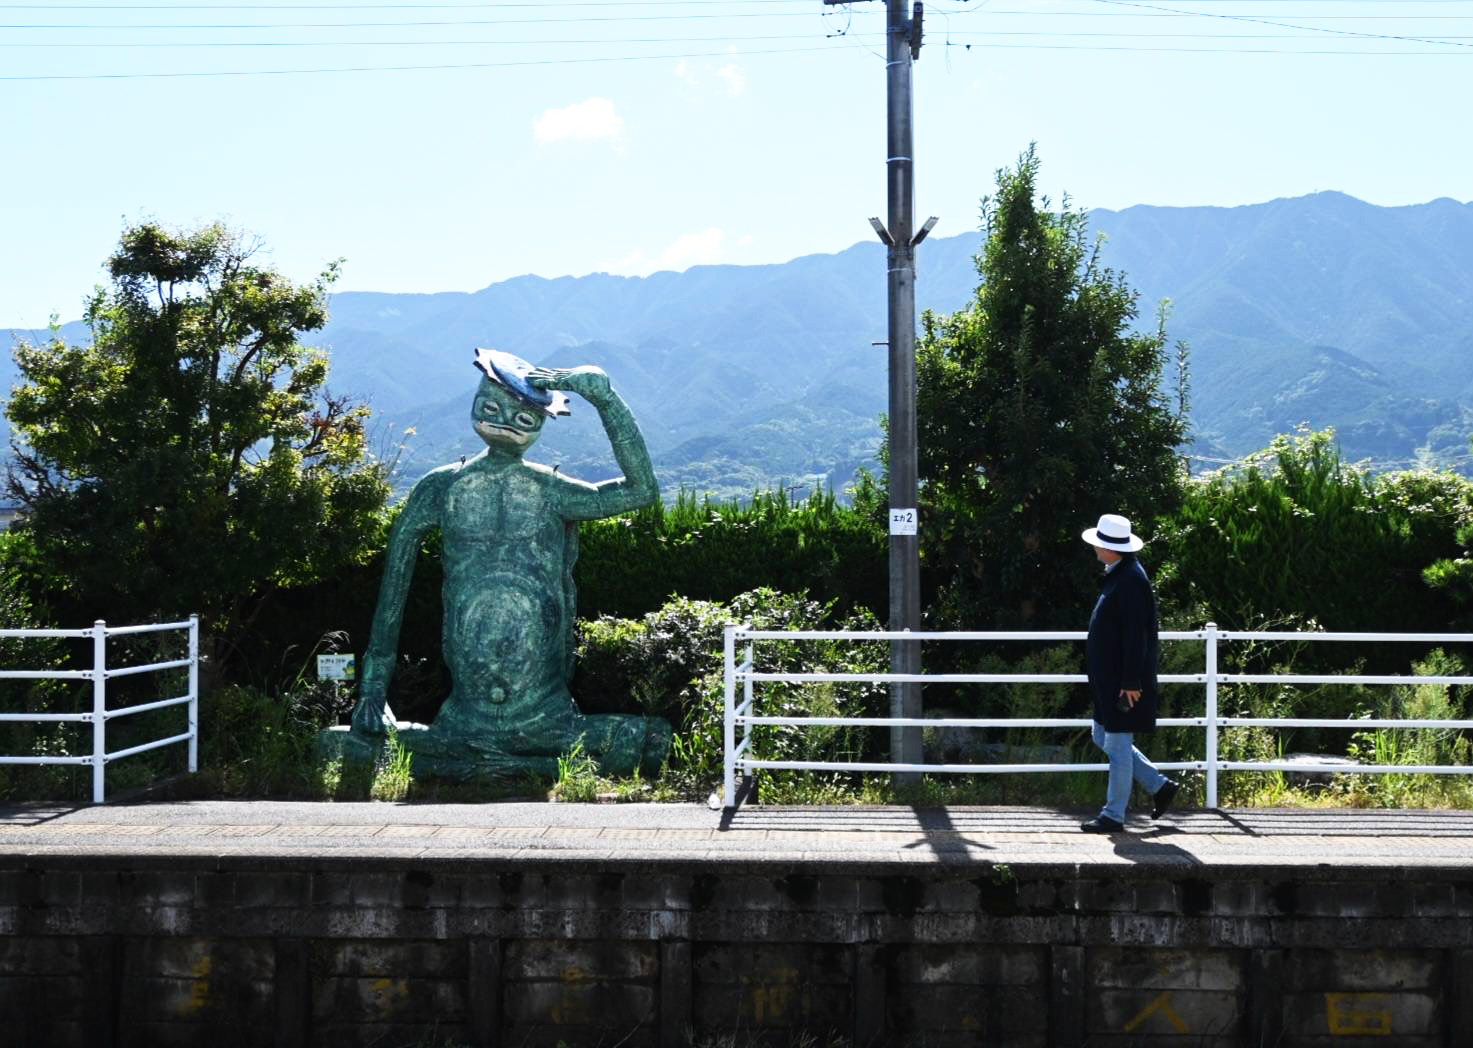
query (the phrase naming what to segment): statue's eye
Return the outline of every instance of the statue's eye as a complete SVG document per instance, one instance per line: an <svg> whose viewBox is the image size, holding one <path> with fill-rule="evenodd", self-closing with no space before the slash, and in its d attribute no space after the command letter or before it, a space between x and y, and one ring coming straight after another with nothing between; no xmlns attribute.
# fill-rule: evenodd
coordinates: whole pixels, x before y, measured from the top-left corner
<svg viewBox="0 0 1473 1048"><path fill-rule="evenodd" d="M528 412L518 412L514 418L515 422L523 428L528 429L534 428L536 424L536 418Z"/></svg>
<svg viewBox="0 0 1473 1048"><path fill-rule="evenodd" d="M488 401L483 404L482 414L492 418L499 417L500 413L500 407L494 402Z"/></svg>

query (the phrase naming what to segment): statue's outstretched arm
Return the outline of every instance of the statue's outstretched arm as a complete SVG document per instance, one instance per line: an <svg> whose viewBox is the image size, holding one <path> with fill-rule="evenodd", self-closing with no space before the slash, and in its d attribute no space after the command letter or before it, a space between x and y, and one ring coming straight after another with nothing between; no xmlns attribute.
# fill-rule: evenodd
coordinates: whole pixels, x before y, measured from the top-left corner
<svg viewBox="0 0 1473 1048"><path fill-rule="evenodd" d="M387 705L387 691L396 661L404 608L421 542L426 534L439 523L444 487L444 472L436 469L416 484L390 534L378 600L360 677L359 698L351 719L353 729L379 734L396 723Z"/></svg>
<svg viewBox="0 0 1473 1048"><path fill-rule="evenodd" d="M611 385L605 372L593 365L572 369L533 369L528 378L529 383L539 388L561 390L578 393L597 409L623 476L596 484L588 484L570 479L563 491L561 510L567 519L596 519L614 515L654 503L659 497L658 485L648 450L631 411Z"/></svg>

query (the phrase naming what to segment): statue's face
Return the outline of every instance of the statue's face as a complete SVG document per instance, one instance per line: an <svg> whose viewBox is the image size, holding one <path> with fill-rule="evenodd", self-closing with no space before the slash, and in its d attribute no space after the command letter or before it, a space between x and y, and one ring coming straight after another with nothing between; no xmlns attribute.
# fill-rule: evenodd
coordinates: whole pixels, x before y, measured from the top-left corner
<svg viewBox="0 0 1473 1048"><path fill-rule="evenodd" d="M525 452L538 438L546 417L542 411L520 399L504 387L488 379L482 379L473 403L472 420L475 431L490 448L502 449L519 455Z"/></svg>

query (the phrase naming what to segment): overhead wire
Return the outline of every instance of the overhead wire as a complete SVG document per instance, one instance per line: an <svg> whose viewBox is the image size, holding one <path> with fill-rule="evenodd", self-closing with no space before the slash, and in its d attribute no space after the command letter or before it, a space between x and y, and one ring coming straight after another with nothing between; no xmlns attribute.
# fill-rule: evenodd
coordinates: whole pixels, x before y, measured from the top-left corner
<svg viewBox="0 0 1473 1048"><path fill-rule="evenodd" d="M147 29L156 30L265 30L343 28L394 28L440 26L565 24L575 19L545 18L513 19L475 19L378 22L276 23L264 24L236 23L179 24L175 23L89 24L2 24L0 28L9 30L26 29L111 31ZM787 12L741 12L656 15L594 16L578 16L577 22L626 22L798 17L811 18L813 13L806 11Z"/></svg>
<svg viewBox="0 0 1473 1048"><path fill-rule="evenodd" d="M782 34L749 36L643 37L556 39L530 38L526 39L388 40L261 41L85 42L79 43L35 42L15 43L0 41L0 47L77 48L89 49L106 48L266 48L293 47L391 47L572 45L772 42L779 41L812 41L812 34Z"/></svg>
<svg viewBox="0 0 1473 1048"><path fill-rule="evenodd" d="M945 49L987 48L1152 53L1219 53L1303 55L1436 56L1467 53L1473 46L1464 35L1423 36L1363 32L1128 0L1084 0L1095 5L1129 10L1056 12L990 9L985 1L957 8L939 3L932 8L946 19ZM608 37L567 39L429 40L38 41L0 41L4 48L229 48L292 47L605 46L802 42L812 40L810 33L757 35ZM445 70L821 52L841 49L834 44L805 47L744 49L653 54L534 58L494 62L327 66L292 69L13 74L0 76L3 81L104 80ZM665 22L741 18L812 17L814 10L798 11L586 15L569 18L509 18L244 24L15 25L0 29L131 30L139 29L240 31L459 27L480 25L504 28L589 22ZM1272 34L1193 32L1138 33L1101 30L951 30L951 17L982 14L1004 16L1069 14L1074 17L1208 18L1264 25L1295 32ZM371 10L621 8L708 6L726 0L607 0L548 0L544 4L510 0L498 3L424 4L231 4L55 5L0 3L0 8L44 10ZM1156 46L1152 41L1285 41L1322 38L1326 34L1370 41L1383 40L1422 46L1415 50L1388 51L1251 47ZM852 5L844 4L844 26L825 37L884 58L864 41L884 33L854 33ZM1307 20L1406 16L1276 16ZM744 4L792 4L797 0L736 0ZM1182 3L1247 3L1255 0L1178 0ZM1127 45L1072 42L1112 39L1134 41ZM1342 0L1277 0L1295 5ZM828 5L820 12L825 20L840 13ZM1444 0L1395 0L1420 3ZM1358 5L1382 0L1355 0Z"/></svg>
<svg viewBox="0 0 1473 1048"><path fill-rule="evenodd" d="M157 72L15 75L0 74L0 81L46 81L168 79L195 77L217 78L221 77L303 75L342 73L460 70L626 62L714 57L731 57L822 52L835 49L826 45L797 48L753 50L748 51L725 49L715 51L629 56L597 56L577 58L532 59L471 63L338 67L267 70L228 70Z"/></svg>
<svg viewBox="0 0 1473 1048"><path fill-rule="evenodd" d="M1324 55L1329 56L1411 57L1417 58L1436 57L1468 58L1473 52L1466 51L1402 50L1378 50L1259 48L1166 47L1024 43L1016 44L979 42L966 44L952 43L950 47L968 50L975 48L1033 50L1057 50L1142 53L1271 55L1296 56Z"/></svg>
<svg viewBox="0 0 1473 1048"><path fill-rule="evenodd" d="M1307 26L1270 20L1252 16L1201 11L1189 11L1141 2L1137 0L1092 0L1096 3L1119 7L1136 8L1196 18L1210 18L1275 26L1279 28L1298 29L1327 34L1373 39L1382 39L1433 44L1450 42L1443 39L1369 33L1318 26ZM1467 43L1455 46L1473 47Z"/></svg>
<svg viewBox="0 0 1473 1048"><path fill-rule="evenodd" d="M239 41L49 42L20 42L0 41L0 48L67 48L90 49L115 48L218 48L361 47L516 46L542 45L555 46L628 44L792 42L813 40L812 34L791 33L752 35L624 37L445 39ZM1070 31L1021 30L986 30L948 33L949 37L966 38L1027 37L1128 39L1144 41L1185 39L1204 40L1294 40L1323 39L1315 33L1232 33L1188 32L1138 33L1090 30ZM1423 41L1400 37L1381 38L1408 42L1449 43L1473 39L1473 34L1459 34ZM827 34L826 39L836 39L843 36L883 40L883 33L866 32L862 33L835 32ZM1365 52L1345 51L1350 54Z"/></svg>
<svg viewBox="0 0 1473 1048"><path fill-rule="evenodd" d="M746 5L786 3L790 5L807 4L809 0L546 0L542 3L525 0L504 0L504 2L454 3L351 3L329 4L56 4L29 4L0 2L0 9L57 10L381 10L490 9L515 8L569 8L662 7L715 5L730 6L734 3Z"/></svg>

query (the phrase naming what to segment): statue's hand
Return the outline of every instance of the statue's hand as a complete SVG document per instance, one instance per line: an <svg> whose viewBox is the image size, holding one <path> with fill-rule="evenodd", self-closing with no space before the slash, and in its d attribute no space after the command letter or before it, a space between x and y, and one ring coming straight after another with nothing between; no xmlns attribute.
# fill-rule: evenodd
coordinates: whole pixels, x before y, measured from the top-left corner
<svg viewBox="0 0 1473 1048"><path fill-rule="evenodd" d="M365 671L360 683L358 702L351 716L352 730L377 735L385 734L389 728L397 726L397 722L387 704L386 699L388 681L382 673L376 672L376 665L372 660L365 658Z"/></svg>
<svg viewBox="0 0 1473 1048"><path fill-rule="evenodd" d="M600 367L590 365L569 369L534 368L527 376L528 383L536 388L547 390L561 390L576 393L597 407L606 403L612 391L608 376Z"/></svg>

